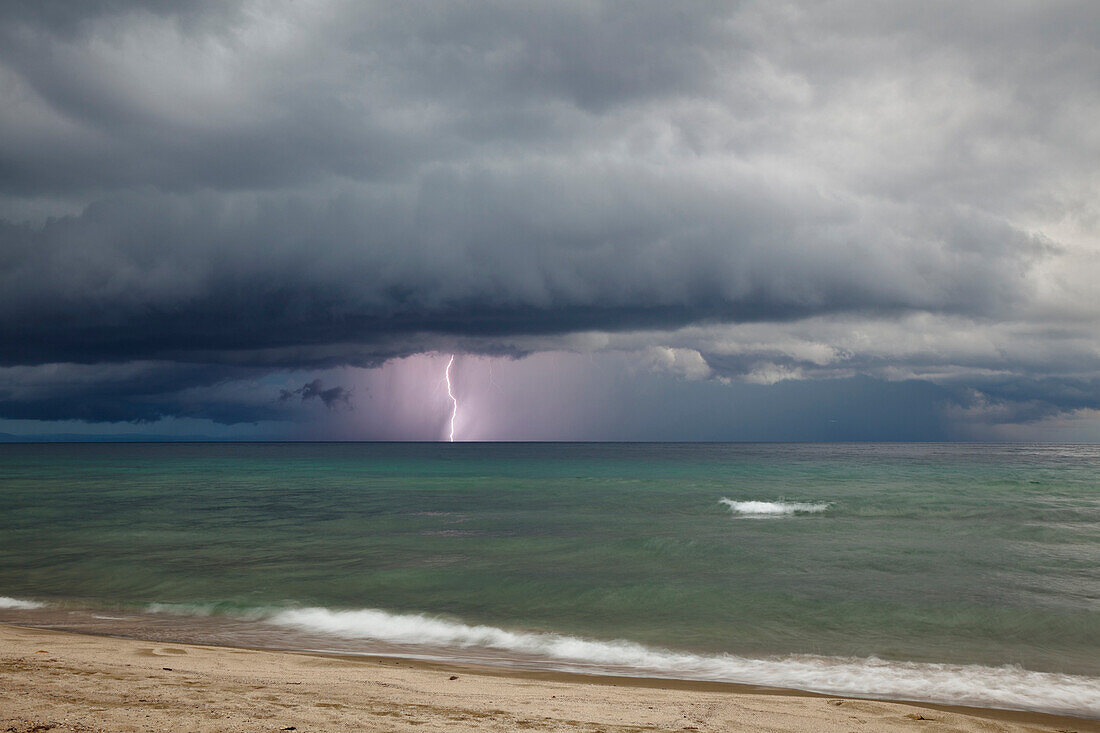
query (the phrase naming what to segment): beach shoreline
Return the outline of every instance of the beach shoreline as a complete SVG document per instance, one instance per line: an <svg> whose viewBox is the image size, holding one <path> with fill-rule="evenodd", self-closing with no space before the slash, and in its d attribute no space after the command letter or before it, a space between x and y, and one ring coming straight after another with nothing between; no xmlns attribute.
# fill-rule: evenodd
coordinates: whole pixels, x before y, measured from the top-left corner
<svg viewBox="0 0 1100 733"><path fill-rule="evenodd" d="M1100 731L1100 721L1041 713L847 697L752 685L525 670L390 657L213 646L84 634L0 623L0 723L5 731L274 730L747 730L912 730L916 726L939 731Z"/></svg>

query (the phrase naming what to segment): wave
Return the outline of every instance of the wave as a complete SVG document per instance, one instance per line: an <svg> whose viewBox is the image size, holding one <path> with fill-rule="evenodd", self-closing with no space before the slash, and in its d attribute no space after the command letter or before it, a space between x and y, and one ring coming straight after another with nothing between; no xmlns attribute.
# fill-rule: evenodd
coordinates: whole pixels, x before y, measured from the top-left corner
<svg viewBox="0 0 1100 733"><path fill-rule="evenodd" d="M770 502L764 501L740 501L724 498L719 502L727 505L735 514L748 517L769 517L789 515L804 513L818 513L826 511L831 506L827 503Z"/></svg>
<svg viewBox="0 0 1100 733"><path fill-rule="evenodd" d="M23 600L4 596L0 596L0 609L10 609L25 610L41 608L47 604L34 601Z"/></svg>
<svg viewBox="0 0 1100 733"><path fill-rule="evenodd" d="M488 625L472 625L444 617L413 613L393 613L377 609L345 610L311 607L269 609L260 615L266 624L346 639L416 647L418 657L469 661L529 664L560 671L632 676L730 682L798 689L822 693L1037 711L1100 718L1100 686L1095 678L1026 670L1018 666L988 666L889 661L876 658L849 658L801 655L758 659L728 654L707 655L656 648L625 640L601 641L548 632L512 631ZM209 607L192 607L193 612L209 613ZM183 614L185 606L177 606L171 612ZM255 612L247 617L258 620Z"/></svg>

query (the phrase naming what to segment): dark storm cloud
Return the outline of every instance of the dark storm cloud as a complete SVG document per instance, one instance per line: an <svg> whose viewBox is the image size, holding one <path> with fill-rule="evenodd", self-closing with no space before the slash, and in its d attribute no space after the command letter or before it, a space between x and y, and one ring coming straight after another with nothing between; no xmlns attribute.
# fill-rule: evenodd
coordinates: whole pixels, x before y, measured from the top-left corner
<svg viewBox="0 0 1100 733"><path fill-rule="evenodd" d="M1082 379L1049 378L1035 379L1003 379L978 380L965 391L961 390L955 402L965 409L995 411L998 421L1006 423L1029 423L1065 413L1085 409L1100 410L1100 378Z"/></svg>
<svg viewBox="0 0 1100 733"><path fill-rule="evenodd" d="M256 371L218 365L131 362L117 365L85 365L61 364L42 367L12 367L0 370L0 419L81 420L89 422L117 422L150 423L166 417L199 417L226 424L288 419L288 411L272 404L266 393L258 400L239 393L240 382L259 376Z"/></svg>
<svg viewBox="0 0 1100 733"><path fill-rule="evenodd" d="M959 374L936 372L934 367L925 366L925 381L931 376L937 387L929 390L913 390L917 394L936 393L937 400L934 406L956 413L997 423L1026 424L1081 410L1100 410L1100 378L1037 377L1024 374L971 372ZM826 366L779 352L757 352L737 355L704 354L703 358L716 377L768 384L789 381L811 381L815 379L851 379L850 375L880 372L888 367L883 362L855 364L851 360ZM957 358L948 365L950 371L966 367Z"/></svg>
<svg viewBox="0 0 1100 733"><path fill-rule="evenodd" d="M315 379L294 390L281 390L279 401L284 402L298 396L302 402L313 399L319 399L327 408L332 409L341 405L350 408L351 390L339 385L325 389L321 379Z"/></svg>
<svg viewBox="0 0 1100 733"><path fill-rule="evenodd" d="M872 373L884 378L956 380L988 371L1022 386L995 399L1091 406L1088 381L1079 401L1060 398L1065 382L1097 366L1095 336L1064 340L1057 333L1096 316L1096 192L1100 6L1089 3L743 3L707 4L583 2L360 3L344 2L99 2L0 2L0 365L14 368L0 416L142 420L177 414L266 419L288 405L246 401L228 416L187 390L209 389L213 375L363 365L443 347L512 354L542 351L574 333L664 331L660 345L694 352L711 376L763 382ZM29 398L21 388L61 363L126 365L137 360L166 383L118 395L110 377L74 390L59 382ZM756 323L784 332L811 322L818 335L796 334L808 351L711 335L691 341L695 327ZM900 335L912 314L930 314L926 345L917 348ZM1015 324L1012 340L977 350L1004 323ZM949 319L967 322L969 340L956 338ZM883 341L849 338L852 331L886 333Z"/></svg>
<svg viewBox="0 0 1100 733"><path fill-rule="evenodd" d="M859 219L859 211L835 210L812 197L786 204L759 193L731 190L727 202L743 199L733 215L720 209L720 197L696 184L689 189L638 174L632 180L572 181L568 175L527 170L488 184L476 178L427 185L427 201L359 196L316 204L282 196L227 201L211 194L181 198L157 194L135 195L92 204L83 214L35 226L5 225L2 284L8 296L0 306L0 359L5 363L185 358L193 351L243 351L295 345L369 342L423 331L467 335L530 334L679 325L702 320L776 320L829 312L926 309L978 314L1009 311L1028 296L1018 280L1041 249L1027 237L993 222L955 220L956 233L942 232L938 222L920 223L930 237L959 236L963 243L948 257L902 242L889 244L890 231ZM580 199L557 203L540 196L571 185L589 189L586 200L613 199L589 213ZM822 222L820 231L782 217L791 207ZM553 227L531 220L532 213L556 221ZM663 203L658 212L645 208L650 197ZM878 236L884 243L875 249L862 240Z"/></svg>
<svg viewBox="0 0 1100 733"><path fill-rule="evenodd" d="M641 3L629 14L601 4L523 3L442 4L438 3L153 3L117 3L44 7L19 3L3 27L0 55L24 104L6 120L22 144L0 157L0 186L21 192L55 192L150 184L166 190L294 185L333 175L372 180L413 176L421 165L468 159L486 144L512 140L569 147L588 124L572 115L648 98L699 91L714 72L703 41L719 41L713 11L685 12L657 2ZM65 129L39 131L30 126L41 115ZM566 119L556 120L553 107L563 104Z"/></svg>

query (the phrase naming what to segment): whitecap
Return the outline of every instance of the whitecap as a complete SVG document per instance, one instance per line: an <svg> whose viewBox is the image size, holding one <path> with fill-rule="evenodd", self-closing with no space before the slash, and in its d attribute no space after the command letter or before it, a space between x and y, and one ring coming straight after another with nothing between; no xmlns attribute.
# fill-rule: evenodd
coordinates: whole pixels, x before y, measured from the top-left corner
<svg viewBox="0 0 1100 733"><path fill-rule="evenodd" d="M826 511L830 505L825 503L777 502L751 500L747 501L740 501L724 498L719 502L727 505L736 515L747 517L770 517L787 516L808 513L820 513Z"/></svg>

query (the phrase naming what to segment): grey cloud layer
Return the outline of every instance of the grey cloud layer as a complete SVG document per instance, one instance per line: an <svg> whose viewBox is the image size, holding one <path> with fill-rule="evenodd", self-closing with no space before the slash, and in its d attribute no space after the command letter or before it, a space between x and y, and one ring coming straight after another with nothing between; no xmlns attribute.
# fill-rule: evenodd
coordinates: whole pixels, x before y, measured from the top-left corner
<svg viewBox="0 0 1100 733"><path fill-rule="evenodd" d="M104 3L8 2L0 8L0 224L0 365L23 368L60 362L193 363L204 371L373 365L391 357L458 343L475 350L520 353L550 348L563 333L663 330L647 344L698 352L712 375L759 380L872 373L888 379L994 373L1007 380L1083 379L1099 365L1095 333L1071 349L1071 368L1045 345L1100 314L1095 290L1100 163L1099 7L1085 2L880 4L876 3L352 3L348 2ZM978 337L1012 324L1011 352L1039 352L1034 359L942 348L935 356L850 342L839 330L905 322L922 313L932 341L950 339L942 324L963 322ZM819 328L832 361L806 361L727 332L721 345L692 331L696 324L757 322ZM166 365L179 389L202 386L206 377ZM43 220L42 211L76 212Z"/></svg>

